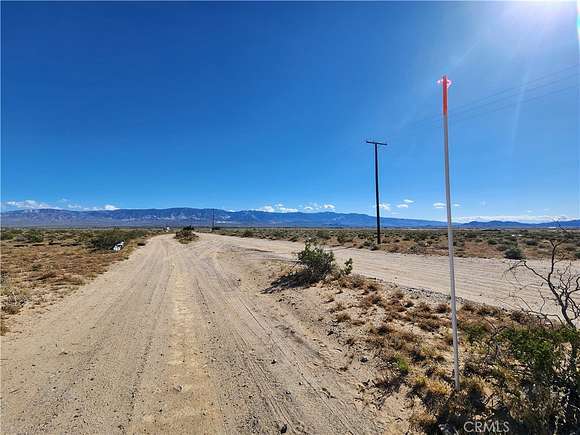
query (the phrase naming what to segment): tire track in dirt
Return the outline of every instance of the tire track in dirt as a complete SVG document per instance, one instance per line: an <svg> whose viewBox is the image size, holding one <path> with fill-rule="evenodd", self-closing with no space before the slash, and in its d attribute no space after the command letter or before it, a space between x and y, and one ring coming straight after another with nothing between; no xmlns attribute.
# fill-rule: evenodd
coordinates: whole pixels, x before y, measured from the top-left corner
<svg viewBox="0 0 580 435"><path fill-rule="evenodd" d="M91 303L80 303L76 317L84 319L79 323L72 317L60 316L56 319L41 319L40 324L46 326L22 340L3 344L3 354L8 361L2 364L3 375L24 363L31 363L17 376L3 376L3 428L7 433L15 432L33 433L38 431L47 433L84 431L100 422L103 416L107 416L107 430L111 432L122 432L132 413L132 392L139 381L140 372L139 367L144 365L147 357L148 340L155 326L156 314L145 316L152 307L161 306L153 301L163 296L161 292L165 287L163 270L159 270L161 257L150 252L137 267L137 271L119 283L130 291L117 294L115 299L101 301L108 308L95 317L91 311ZM152 322L135 322L134 317L126 316L126 312L132 309ZM11 384L18 381L21 387L16 394L6 397L5 392ZM134 358L127 360L116 358L116 353L133 353ZM123 335L117 334L118 329L133 333L131 341L127 341ZM98 390L109 390L111 400L103 400ZM28 399L20 401L18 392L29 392ZM91 302L99 295L89 294ZM141 293L143 281L147 291ZM94 284L90 290L99 290Z"/></svg>
<svg viewBox="0 0 580 435"><path fill-rule="evenodd" d="M219 355L224 347L231 355L216 358L214 370L218 373L233 367L243 368L240 374L220 383L220 389L230 390L226 395L230 400L222 406L231 408L231 399L238 387L251 389L250 384L257 387L255 394L249 394L245 400L252 399L257 395L260 399L257 404L249 402L251 413L246 409L240 414L234 410L225 414L234 416L229 426L230 430L246 432L273 433L279 427L286 425L289 431L299 433L323 433L327 432L350 433L376 433L371 419L343 400L340 387L335 388L333 398L326 397L324 391L341 384L342 380L334 381L332 372L325 369L325 363L305 345L299 347L276 327L279 322L273 322L246 299L240 291L238 282L234 275L224 270L226 264L218 259L218 254L229 247L211 244L212 249L199 254L200 246L191 247L197 251L192 267L198 281L199 297L212 324L222 325L221 329L213 329L214 334L208 338L209 346L214 345L212 354ZM327 388L321 385L312 371L317 364L325 374ZM316 365L304 363L312 360ZM225 359L227 366L221 364Z"/></svg>
<svg viewBox="0 0 580 435"><path fill-rule="evenodd" d="M3 433L206 433L328 433L381 433L381 427L367 410L358 410L354 404L356 395L355 380L338 372L332 360L314 348L306 338L299 340L289 334L290 326L278 313L271 297L260 293L263 288L247 279L245 249L230 257L231 247L228 243L202 239L187 246L179 244L170 235L152 238L148 244L62 302L51 307L44 314L24 313L16 325L17 331L1 338L2 350L1 412ZM242 275L245 281L243 288L239 280Z"/></svg>

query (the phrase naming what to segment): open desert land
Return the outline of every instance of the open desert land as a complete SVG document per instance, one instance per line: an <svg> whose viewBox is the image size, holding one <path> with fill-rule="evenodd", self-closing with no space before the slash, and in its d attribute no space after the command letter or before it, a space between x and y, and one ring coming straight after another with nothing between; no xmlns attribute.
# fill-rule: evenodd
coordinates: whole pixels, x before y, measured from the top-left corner
<svg viewBox="0 0 580 435"><path fill-rule="evenodd" d="M192 243L179 243L171 233L152 237L123 261L112 262L106 272L38 309L34 303L24 304L19 314L8 317L10 330L2 339L2 429L4 433L384 433L420 432L434 422L425 398L450 394L450 325L447 303L447 265L446 258L335 248L338 263L353 258L355 274L309 286L296 287L280 284L285 273L294 269L293 254L304 247L300 243L243 238L201 233ZM463 303L460 313L465 342L479 321L502 322L510 313L490 307L502 304L513 285L505 280L506 261L470 258L457 262L458 290L460 297L489 305ZM12 252L4 246L3 257Z"/></svg>

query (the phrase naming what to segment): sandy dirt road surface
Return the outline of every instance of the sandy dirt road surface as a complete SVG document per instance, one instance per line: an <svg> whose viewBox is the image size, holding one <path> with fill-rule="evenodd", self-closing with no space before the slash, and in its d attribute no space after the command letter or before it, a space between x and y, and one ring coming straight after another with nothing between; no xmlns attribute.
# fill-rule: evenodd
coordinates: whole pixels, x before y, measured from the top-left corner
<svg viewBox="0 0 580 435"><path fill-rule="evenodd" d="M468 300L513 309L529 305L535 308L542 304L538 279L532 275L521 270L515 275L507 270L516 262L512 260L473 258L455 258L456 290L458 297ZM352 257L354 264L354 272L407 287L423 289L449 296L449 268L448 257L391 253L350 248L336 247L331 249L340 263ZM207 234L205 238L217 240L227 237L237 246L260 251L285 259L295 259L295 254L305 246L301 243L295 242L213 235ZM529 260L530 266L543 273L547 272L548 260ZM577 274L580 269L580 261L573 261L572 266Z"/></svg>
<svg viewBox="0 0 580 435"><path fill-rule="evenodd" d="M252 257L252 251L238 250L229 240L205 237L189 245L180 245L170 235L153 238L125 262L116 264L106 273L45 313L24 317L12 333L2 338L2 433L209 433L381 433L382 429L355 399L357 380L336 370L332 352L312 345L314 337L276 304L272 295L261 294L265 284L255 280L253 268L260 267L260 255Z"/></svg>
<svg viewBox="0 0 580 435"><path fill-rule="evenodd" d="M1 338L1 433L16 433L300 433L401 433L400 410L387 407L379 413L360 400L360 386L368 374L362 370L341 371L340 350L325 331L302 321L308 309L277 303L276 296L262 293L269 283L263 272L264 260L276 257L287 258L299 248L298 244L202 234L199 241L181 246L169 235L155 237L126 261L113 265L110 270L40 315L31 311L23 312L12 332ZM446 292L446 259L390 255L366 251L336 250L338 258L353 257L356 271L403 284ZM499 263L489 260L467 260L458 262L459 289L476 298L492 298L491 290L501 291Z"/></svg>

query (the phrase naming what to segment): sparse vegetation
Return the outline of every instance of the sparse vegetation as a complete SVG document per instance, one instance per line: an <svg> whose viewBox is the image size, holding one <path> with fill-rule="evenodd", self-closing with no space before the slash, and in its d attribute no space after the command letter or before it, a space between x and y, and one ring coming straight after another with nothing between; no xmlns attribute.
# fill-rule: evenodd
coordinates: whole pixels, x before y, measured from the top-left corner
<svg viewBox="0 0 580 435"><path fill-rule="evenodd" d="M42 242L44 238L42 232L34 229L35 230L30 230L25 233L24 235L26 242L31 243L38 243Z"/></svg>
<svg viewBox="0 0 580 435"><path fill-rule="evenodd" d="M176 232L175 237L180 243L185 244L186 244L198 239L198 237L194 232L194 227L190 226L187 226Z"/></svg>
<svg viewBox="0 0 580 435"><path fill-rule="evenodd" d="M103 230L95 231L93 236L88 239L88 245L95 250L110 250L117 244L121 242L127 242L131 240L142 238L147 234L145 230L112 229L114 230Z"/></svg>
<svg viewBox="0 0 580 435"><path fill-rule="evenodd" d="M510 259L514 259L518 260L523 258L522 250L517 247L511 247L507 249L506 249L504 253L505 258Z"/></svg>
<svg viewBox="0 0 580 435"><path fill-rule="evenodd" d="M156 232L150 230L130 229L100 230L39 230L2 229L1 233L2 262L1 289L0 294L2 321L1 329L4 333L9 330L9 317L20 312L24 307L37 308L63 297L75 288L102 273L111 263L126 258L137 245ZM119 252L115 252L111 249L118 241L125 241L125 248Z"/></svg>
<svg viewBox="0 0 580 435"><path fill-rule="evenodd" d="M433 229L384 229L381 244L376 246L374 229L320 229L298 228L256 228L248 229L224 228L218 233L226 235L232 235L299 242L314 241L321 245L338 246L403 253L431 255L447 255L447 236L445 230ZM549 240L559 234L558 230L544 229L525 230L471 229L458 229L454 234L457 257L507 258L520 259L524 258L535 259L549 257ZM565 234L569 249L562 253L564 259L574 259L580 257L576 247L580 246L580 230L571 230Z"/></svg>
<svg viewBox="0 0 580 435"><path fill-rule="evenodd" d="M241 236L244 237L248 238L250 237L254 237L254 232L252 230L248 229L246 229L242 234Z"/></svg>
<svg viewBox="0 0 580 435"><path fill-rule="evenodd" d="M412 410L411 424L415 430L427 433L441 433L441 428L461 434L467 421L497 421L508 425L512 434L540 433L570 434L580 425L580 337L576 324L580 316L577 300L572 300L580 285L574 269L558 262L556 252L550 252L555 264L549 276L534 271L552 293L552 303L559 297L562 312L557 315L529 310L506 311L496 307L468 302L462 304L459 313L461 369L461 390L456 392L453 385L451 357L452 340L449 304L442 301L431 301L395 287L389 290L385 284L361 276L329 274L322 288L332 288L334 293L323 306L331 315L328 320L350 351L350 360L356 359L354 352L362 354L361 361L374 364L377 378L368 386L378 407L390 394L400 394L409 399ZM567 237L561 237L555 241L544 242L549 246L563 247L562 251L566 255ZM512 265L514 269L531 267L524 259ZM509 235L509 244L513 246L513 237ZM348 370L348 363L339 370Z"/></svg>

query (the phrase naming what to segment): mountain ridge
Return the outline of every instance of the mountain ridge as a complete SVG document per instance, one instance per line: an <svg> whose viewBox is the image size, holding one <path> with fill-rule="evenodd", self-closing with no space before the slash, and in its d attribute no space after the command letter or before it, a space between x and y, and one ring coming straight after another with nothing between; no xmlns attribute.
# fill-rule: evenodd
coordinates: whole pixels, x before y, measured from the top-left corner
<svg viewBox="0 0 580 435"><path fill-rule="evenodd" d="M317 212L312 213L296 212L283 213L254 210L230 211L206 208L177 207L164 209L128 209L83 211L54 209L31 209L0 212L0 222L3 227L50 227L57 228L80 227L153 227L158 226L181 227L186 225L201 226L209 226L215 219L215 226L246 227L360 227L375 227L376 217L358 213ZM551 227L580 228L580 219L559 222L527 223L511 221L500 221L455 223L454 226L464 228L546 228ZM381 217L381 225L387 228L441 228L446 226L446 222L433 220Z"/></svg>

